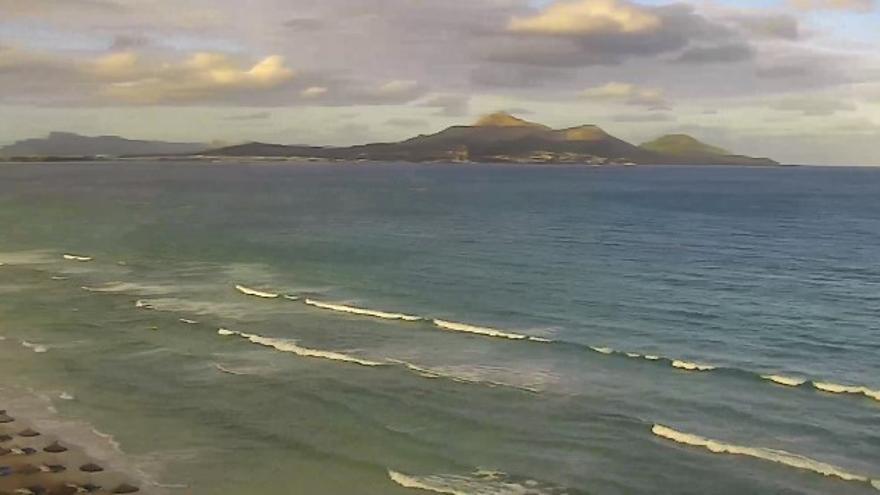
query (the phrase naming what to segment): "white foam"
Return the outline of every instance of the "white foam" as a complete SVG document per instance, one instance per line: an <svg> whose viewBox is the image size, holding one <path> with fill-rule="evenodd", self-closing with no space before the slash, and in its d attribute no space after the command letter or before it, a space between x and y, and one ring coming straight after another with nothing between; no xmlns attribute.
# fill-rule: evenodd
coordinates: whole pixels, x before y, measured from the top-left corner
<svg viewBox="0 0 880 495"><path fill-rule="evenodd" d="M144 300L139 300L135 302L135 307L139 309L143 309L152 310L156 308L148 301Z"/></svg>
<svg viewBox="0 0 880 495"><path fill-rule="evenodd" d="M299 346L293 340L271 338L267 337L224 329L219 329L218 334L225 336L238 336L247 340L255 344L273 348L279 351L291 353L304 357L318 358L351 363L371 367L387 365L385 363L375 362L336 352L312 349Z"/></svg>
<svg viewBox="0 0 880 495"><path fill-rule="evenodd" d="M419 476L406 474L388 469L388 475L391 480L402 487L449 495L547 495L557 491L543 490L537 481L527 480L521 484L510 480L508 475L500 472L480 470L466 476L448 474Z"/></svg>
<svg viewBox="0 0 880 495"><path fill-rule="evenodd" d="M615 353L615 352L612 348L606 347L592 347L591 345L590 349L598 353L600 353L606 355L611 355Z"/></svg>
<svg viewBox="0 0 880 495"><path fill-rule="evenodd" d="M880 401L880 390L876 390L861 386L845 385L827 382L814 382L811 383L817 389L828 393L845 394L863 395L876 400Z"/></svg>
<svg viewBox="0 0 880 495"><path fill-rule="evenodd" d="M655 424L652 429L652 434L682 444L698 447L702 447L714 453L720 453L747 456L786 465L792 467L846 480L867 483L879 489L878 481L863 475L848 472L842 468L833 465L781 450L733 445L691 434L680 432L665 426Z"/></svg>
<svg viewBox="0 0 880 495"><path fill-rule="evenodd" d="M198 321L185 318L181 318L178 320L182 323L190 325L195 325L199 323Z"/></svg>
<svg viewBox="0 0 880 495"><path fill-rule="evenodd" d="M48 352L48 347L41 345L32 343L28 341L22 341L21 344L22 346L31 350L36 353L44 353Z"/></svg>
<svg viewBox="0 0 880 495"><path fill-rule="evenodd" d="M88 262L93 261L93 258L88 256L84 256L71 254L65 254L61 257L66 260L71 261L84 262Z"/></svg>
<svg viewBox="0 0 880 495"><path fill-rule="evenodd" d="M322 309L364 316L368 316L383 319L408 321L412 322L422 320L423 318L416 316L399 313L395 313L369 309L344 305L321 302L310 299L305 299L304 303L308 305Z"/></svg>
<svg viewBox="0 0 880 495"><path fill-rule="evenodd" d="M438 327L445 330L469 333L493 337L504 338L515 340L524 340L530 338L527 336L503 331L487 327L483 327L437 319L433 319L433 323Z"/></svg>
<svg viewBox="0 0 880 495"><path fill-rule="evenodd" d="M268 292L262 291L255 289L249 288L242 285L235 285L235 289L243 294L257 297L271 299L278 298L280 294Z"/></svg>
<svg viewBox="0 0 880 495"><path fill-rule="evenodd" d="M63 281L68 280L69 277L61 276L53 276L52 275L51 280L56 281Z"/></svg>
<svg viewBox="0 0 880 495"><path fill-rule="evenodd" d="M447 379L457 383L472 384L479 384L491 387L500 387L511 388L533 393L540 393L539 389L522 385L513 384L490 380L475 376L473 372L469 373L466 371L448 369L432 368L427 368L405 361L393 359L386 360L391 363L399 364L422 377L432 379Z"/></svg>
<svg viewBox="0 0 880 495"><path fill-rule="evenodd" d="M699 372L710 371L716 369L716 367L710 365L679 360L672 360L672 366L679 369L690 371L701 371Z"/></svg>
<svg viewBox="0 0 880 495"><path fill-rule="evenodd" d="M763 379L768 380L780 385L791 387L798 387L804 384L807 380L800 378L791 377L782 375L772 375L761 375Z"/></svg>
<svg viewBox="0 0 880 495"><path fill-rule="evenodd" d="M66 392L62 392L59 396L59 399L69 401L75 400L75 398L73 395Z"/></svg>
<svg viewBox="0 0 880 495"><path fill-rule="evenodd" d="M111 282L98 287L82 286L81 289L91 292L100 293L124 293L142 295L155 295L168 293L173 291L173 288L154 285L150 285L128 282Z"/></svg>
<svg viewBox="0 0 880 495"><path fill-rule="evenodd" d="M291 295L283 295L283 298L292 301L299 301L301 298L299 296Z"/></svg>

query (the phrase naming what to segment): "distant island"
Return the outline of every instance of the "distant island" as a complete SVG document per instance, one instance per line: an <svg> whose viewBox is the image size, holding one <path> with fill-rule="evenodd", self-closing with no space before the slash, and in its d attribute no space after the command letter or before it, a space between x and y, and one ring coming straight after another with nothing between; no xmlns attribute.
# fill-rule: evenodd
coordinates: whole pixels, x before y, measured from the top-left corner
<svg viewBox="0 0 880 495"><path fill-rule="evenodd" d="M254 142L217 148L198 143L172 143L129 140L113 136L88 137L67 133L52 133L46 138L21 141L0 149L0 158L17 161L42 161L84 159L161 157L198 159L247 158L278 159L480 163L548 163L602 165L639 165L643 164L776 166L780 164L769 158L758 158L735 154L683 134L667 135L637 146L610 135L598 126L588 125L559 129L524 120L502 111L481 117L475 124L453 126L434 134L420 135L400 142L378 143L343 147L297 146Z"/></svg>

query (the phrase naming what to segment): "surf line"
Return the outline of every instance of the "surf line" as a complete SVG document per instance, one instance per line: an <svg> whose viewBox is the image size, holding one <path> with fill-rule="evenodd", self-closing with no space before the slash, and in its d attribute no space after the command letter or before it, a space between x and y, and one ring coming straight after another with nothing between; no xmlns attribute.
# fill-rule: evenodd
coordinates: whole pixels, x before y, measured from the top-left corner
<svg viewBox="0 0 880 495"><path fill-rule="evenodd" d="M681 444L694 447L701 447L713 453L745 456L764 460L803 470L811 471L825 476L834 477L847 481L866 483L880 491L880 480L863 475L849 472L842 468L783 450L735 445L683 432L658 424L654 424L651 431L655 436Z"/></svg>
<svg viewBox="0 0 880 495"><path fill-rule="evenodd" d="M551 343L549 339L521 334L489 327L473 325L434 318L430 318L402 313L384 311L339 304L328 303L307 298L302 301L309 306L324 310L388 320L394 320L408 322L430 322L434 327L445 331L466 333L490 337L529 341L543 343Z"/></svg>

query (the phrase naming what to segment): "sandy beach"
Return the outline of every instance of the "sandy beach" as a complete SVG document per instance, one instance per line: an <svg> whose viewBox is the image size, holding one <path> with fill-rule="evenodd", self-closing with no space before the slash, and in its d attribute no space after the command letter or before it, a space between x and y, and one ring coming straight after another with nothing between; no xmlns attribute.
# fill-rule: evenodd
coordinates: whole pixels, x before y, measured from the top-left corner
<svg viewBox="0 0 880 495"><path fill-rule="evenodd" d="M41 431L25 419L17 417L0 406L0 494L41 495L55 495L81 493L110 493L119 494L140 492L140 488L120 475L107 470L99 463L90 458L81 450L50 433Z"/></svg>

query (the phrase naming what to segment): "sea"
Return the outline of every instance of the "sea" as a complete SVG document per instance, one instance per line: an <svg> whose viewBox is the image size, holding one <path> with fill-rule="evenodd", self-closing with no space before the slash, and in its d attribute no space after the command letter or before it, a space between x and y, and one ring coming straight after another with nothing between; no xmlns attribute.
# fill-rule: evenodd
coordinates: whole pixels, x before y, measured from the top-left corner
<svg viewBox="0 0 880 495"><path fill-rule="evenodd" d="M0 164L0 406L66 432L97 457L137 479L146 493L188 494L418 495L749 494L878 494L880 483L880 169L837 167L616 167L370 163L123 161L112 163Z"/></svg>

